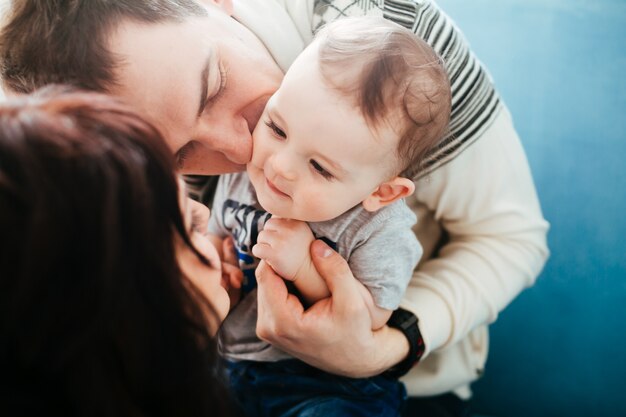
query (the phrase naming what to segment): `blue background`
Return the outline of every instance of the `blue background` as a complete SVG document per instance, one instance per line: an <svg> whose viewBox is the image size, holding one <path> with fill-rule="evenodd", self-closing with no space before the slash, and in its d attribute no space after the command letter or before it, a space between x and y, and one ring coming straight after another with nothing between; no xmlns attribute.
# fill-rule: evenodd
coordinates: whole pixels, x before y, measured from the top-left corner
<svg viewBox="0 0 626 417"><path fill-rule="evenodd" d="M545 216L551 224L549 243L552 255L536 285L525 292L506 309L492 327L491 351L485 375L475 386L475 413L511 417L522 416L626 416L626 168L623 160L626 154L626 0L439 0L438 4L456 21L478 56L487 66L512 114L528 155Z"/></svg>

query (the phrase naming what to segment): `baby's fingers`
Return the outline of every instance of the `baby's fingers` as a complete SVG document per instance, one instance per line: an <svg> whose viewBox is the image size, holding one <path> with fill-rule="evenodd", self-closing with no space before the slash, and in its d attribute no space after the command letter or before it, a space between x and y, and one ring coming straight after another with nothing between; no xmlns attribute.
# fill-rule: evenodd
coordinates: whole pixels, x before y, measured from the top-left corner
<svg viewBox="0 0 626 417"><path fill-rule="evenodd" d="M286 228L290 225L292 221L288 219L280 218L276 217L272 217L265 223L264 227L264 231L269 231L278 232L282 229Z"/></svg>
<svg viewBox="0 0 626 417"><path fill-rule="evenodd" d="M263 243L271 245L279 238L278 234L275 230L265 229L260 232L259 233L257 239L257 243Z"/></svg>
<svg viewBox="0 0 626 417"><path fill-rule="evenodd" d="M260 259L264 259L265 260L270 257L273 253L274 252L270 244L261 242L262 243L258 243L252 248L252 252L254 256Z"/></svg>

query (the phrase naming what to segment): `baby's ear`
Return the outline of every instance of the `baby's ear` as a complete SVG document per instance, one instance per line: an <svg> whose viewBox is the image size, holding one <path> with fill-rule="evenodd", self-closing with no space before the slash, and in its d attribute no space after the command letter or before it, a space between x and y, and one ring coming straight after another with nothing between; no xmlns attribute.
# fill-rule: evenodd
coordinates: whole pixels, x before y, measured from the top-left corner
<svg viewBox="0 0 626 417"><path fill-rule="evenodd" d="M411 195L414 191L415 187L414 183L410 179L401 177L396 177L384 182L371 194L362 202L363 207L368 211L373 212L400 199Z"/></svg>

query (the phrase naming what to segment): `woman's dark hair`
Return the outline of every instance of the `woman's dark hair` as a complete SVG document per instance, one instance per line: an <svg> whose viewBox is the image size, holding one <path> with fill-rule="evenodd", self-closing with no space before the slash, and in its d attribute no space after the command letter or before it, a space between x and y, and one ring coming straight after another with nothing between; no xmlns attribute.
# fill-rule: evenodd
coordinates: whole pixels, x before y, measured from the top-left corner
<svg viewBox="0 0 626 417"><path fill-rule="evenodd" d="M0 104L0 381L0 415L167 416L227 415L227 397L219 374L216 344L207 325L207 303L180 270L174 253L176 233L192 248L181 212L173 159L159 132L126 106L104 95L67 91L56 87Z"/></svg>

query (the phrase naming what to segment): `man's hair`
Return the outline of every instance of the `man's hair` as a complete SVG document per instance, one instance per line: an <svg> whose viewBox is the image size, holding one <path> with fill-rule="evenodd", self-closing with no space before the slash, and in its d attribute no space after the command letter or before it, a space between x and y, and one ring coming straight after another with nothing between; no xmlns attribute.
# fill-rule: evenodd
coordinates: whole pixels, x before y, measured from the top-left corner
<svg viewBox="0 0 626 417"><path fill-rule="evenodd" d="M207 11L193 0L13 0L0 33L0 73L5 87L16 92L27 93L50 83L70 84L87 90L104 91L115 83L114 70L118 63L107 47L107 37L119 22L125 19L146 23L178 21L190 16L203 16Z"/></svg>
<svg viewBox="0 0 626 417"><path fill-rule="evenodd" d="M425 156L443 137L448 129L451 107L450 83L442 60L430 46L410 31L382 18L358 17L341 19L326 26L318 33L320 70L326 82L352 99L359 108L367 122L375 129L385 124L393 128L400 138L397 149L398 166L395 173L408 178L414 178L419 172Z"/></svg>
<svg viewBox="0 0 626 417"><path fill-rule="evenodd" d="M179 238L194 251L181 212L173 157L159 132L127 106L103 94L59 91L48 87L32 96L22 96L0 103L0 283L0 367L4 379L11 382L0 395L0 415L80 416L166 415L227 416L227 392L219 377L217 346L207 327L209 303L181 271L175 253L175 239Z"/></svg>

